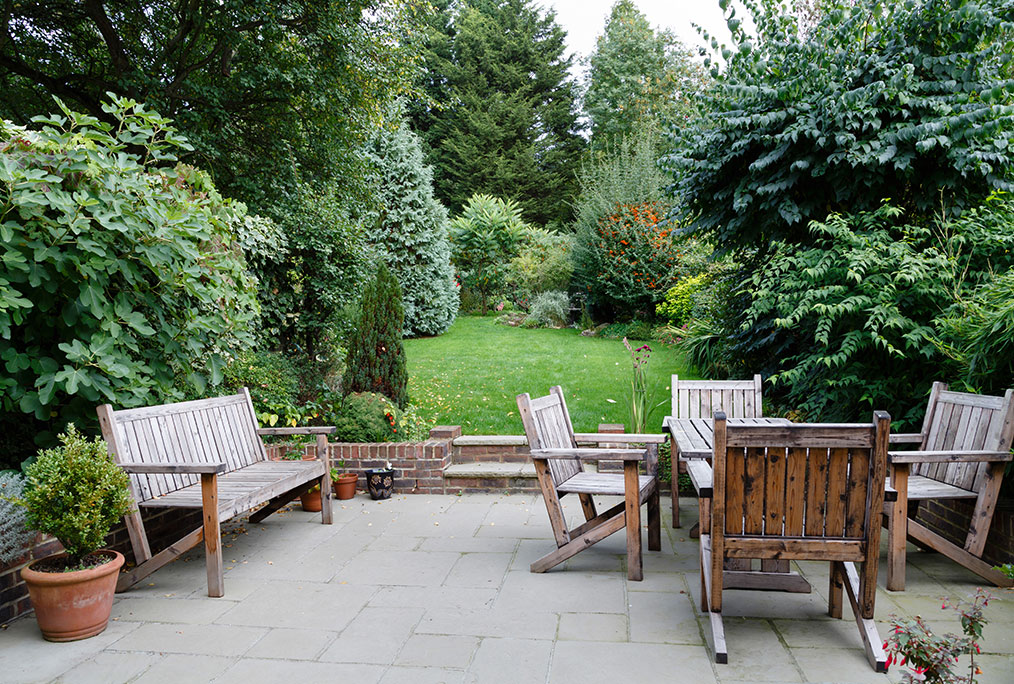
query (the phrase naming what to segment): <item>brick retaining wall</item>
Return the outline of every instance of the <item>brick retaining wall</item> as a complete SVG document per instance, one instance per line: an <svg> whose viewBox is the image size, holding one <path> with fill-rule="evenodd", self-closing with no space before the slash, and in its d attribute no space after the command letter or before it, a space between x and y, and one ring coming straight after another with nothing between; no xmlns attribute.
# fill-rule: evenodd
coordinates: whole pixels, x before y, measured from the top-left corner
<svg viewBox="0 0 1014 684"><path fill-rule="evenodd" d="M975 500L955 499L936 501L920 501L916 519L927 527L959 546L963 546L969 528ZM1014 502L1001 502L996 509L990 528L982 559L994 566L1014 562Z"/></svg>

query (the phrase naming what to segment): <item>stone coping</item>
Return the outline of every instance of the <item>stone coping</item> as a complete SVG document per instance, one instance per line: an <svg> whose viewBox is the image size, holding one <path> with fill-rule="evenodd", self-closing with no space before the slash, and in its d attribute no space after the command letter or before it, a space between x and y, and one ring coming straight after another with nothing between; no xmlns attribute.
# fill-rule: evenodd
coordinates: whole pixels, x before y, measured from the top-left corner
<svg viewBox="0 0 1014 684"><path fill-rule="evenodd" d="M522 435L463 435L455 438L452 442L454 446L526 446L528 443L526 437Z"/></svg>

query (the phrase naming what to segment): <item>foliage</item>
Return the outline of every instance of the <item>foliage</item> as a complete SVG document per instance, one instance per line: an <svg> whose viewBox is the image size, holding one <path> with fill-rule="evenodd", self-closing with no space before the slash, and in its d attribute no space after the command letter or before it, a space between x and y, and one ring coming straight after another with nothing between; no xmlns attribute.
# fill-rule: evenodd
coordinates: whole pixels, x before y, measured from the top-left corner
<svg viewBox="0 0 1014 684"><path fill-rule="evenodd" d="M0 471L0 566L6 566L23 557L29 545L35 537L35 532L27 526L26 510L17 503L23 493L25 481L20 473L9 471Z"/></svg>
<svg viewBox="0 0 1014 684"><path fill-rule="evenodd" d="M87 440L71 423L59 437L60 445L40 452L37 460L26 468L27 483L21 502L26 509L29 527L55 536L65 548L72 564L79 563L84 556L100 548L113 525L132 510L132 501L128 493L128 476L113 461L101 439Z"/></svg>
<svg viewBox="0 0 1014 684"><path fill-rule="evenodd" d="M407 381L405 356L402 341L402 333L404 318L400 286L387 267L382 264L377 269L376 276L363 293L359 317L354 331L349 340L345 374L343 380L343 393L375 392L389 397L400 409L407 404L406 385Z"/></svg>
<svg viewBox="0 0 1014 684"><path fill-rule="evenodd" d="M656 314L668 320L670 324L678 326L687 324L691 319L695 304L695 296L707 283L707 274L698 274L678 281L666 294L664 301L656 305Z"/></svg>
<svg viewBox="0 0 1014 684"><path fill-rule="evenodd" d="M536 228L526 228L521 231L518 253L508 264L506 276L506 284L514 289L514 295L519 303L531 300L532 297L540 293L567 289L573 273L573 256L574 240L572 235L558 233Z"/></svg>
<svg viewBox="0 0 1014 684"><path fill-rule="evenodd" d="M514 255L522 232L527 226L521 217L518 205L513 201L480 194L470 197L461 214L451 222L451 235L454 262L464 287L479 292L482 314L487 313L489 297L503 287L506 277L506 265Z"/></svg>
<svg viewBox="0 0 1014 684"><path fill-rule="evenodd" d="M672 228L662 221L665 211L665 207L656 202L617 203L611 213L601 217L595 230L579 233L581 280L589 300L597 312L654 312L656 304L676 279L675 270L682 253L674 240Z"/></svg>
<svg viewBox="0 0 1014 684"><path fill-rule="evenodd" d="M678 349L685 355L689 364L706 378L729 378L737 366L742 365L742 361L737 363L734 353L729 343L729 332L722 322L711 317L693 318L684 328L673 329L669 332L679 339L676 344Z"/></svg>
<svg viewBox="0 0 1014 684"><path fill-rule="evenodd" d="M49 427L57 428L69 421L94 422L94 404L107 402L130 407L183 396L184 389L199 393L220 382L225 350L250 343L248 328L258 308L236 237L244 228L244 207L221 198L206 173L175 162L174 151L188 147L165 118L129 100L117 98L103 107L115 126L72 111L58 101L63 114L37 118L38 131L3 122L0 127L0 231L3 267L0 271L0 356L6 367L0 382L5 423L27 413L36 419L40 445L53 442Z"/></svg>
<svg viewBox="0 0 1014 684"><path fill-rule="evenodd" d="M609 147L644 127L659 131L667 121L681 126L696 115L695 97L706 85L705 71L681 42L669 30L653 31L647 19L631 0L619 0L612 7L603 32L597 39L596 47L589 59L588 85L584 98L584 108L591 121L593 144L600 148Z"/></svg>
<svg viewBox="0 0 1014 684"><path fill-rule="evenodd" d="M959 614L963 636L948 633L943 635L934 634L919 615L913 619L891 616L892 633L884 645L888 653L888 668L895 660L901 665L907 665L911 672L903 672L904 682L924 682L928 684L945 684L965 682L974 684L977 675L983 673L975 662L975 657L980 651L979 643L986 622L983 611L993 597L981 588L977 588L971 601L959 601L951 605L944 599L941 609L950 608ZM969 655L968 677L960 675L954 671L962 655Z"/></svg>
<svg viewBox="0 0 1014 684"><path fill-rule="evenodd" d="M709 115L674 133L663 166L675 175L673 194L678 216L692 230L706 233L723 249L765 248L773 241L810 244L809 221L825 219L828 214L874 210L887 197L918 223L943 201L955 214L977 204L994 188L1009 189L1012 168L1011 115L1010 6L1005 2L972 3L965 0L914 0L888 5L870 0L832 5L811 32L799 33L795 19L774 2L749 3L758 36L752 37L730 3L723 3L734 44L720 53L728 65L721 75L715 62L716 87L702 99Z"/></svg>
<svg viewBox="0 0 1014 684"><path fill-rule="evenodd" d="M284 426L306 425L321 413L316 401L302 401L300 395L300 378L295 364L279 352L246 351L236 355L224 370L224 388L230 391L238 391L243 387L248 388L258 420L263 424L275 427L279 422Z"/></svg>
<svg viewBox="0 0 1014 684"><path fill-rule="evenodd" d="M391 401L379 393L364 392L348 394L335 408L333 414L327 416L326 420L337 428L333 440L339 442L370 443L392 441L402 441L402 436L397 433L397 423L403 414Z"/></svg>
<svg viewBox="0 0 1014 684"><path fill-rule="evenodd" d="M565 291L548 291L537 294L532 301L529 313L524 322L525 327L565 327L569 320L569 299Z"/></svg>
<svg viewBox="0 0 1014 684"><path fill-rule="evenodd" d="M576 194L575 171L584 143L578 120L576 87L569 74L572 59L565 54L565 35L552 10L542 11L533 0L475 0L469 3L439 2L441 10L429 21L423 57L422 89L427 97L414 102L410 108L413 127L425 141L429 161L434 167L436 197L454 213L460 210L473 192L514 199L527 220L543 225L553 221L564 223L570 220L570 203Z"/></svg>
<svg viewBox="0 0 1014 684"><path fill-rule="evenodd" d="M638 319L634 319L630 321L623 323L616 322L608 324L600 330L598 336L607 339L617 339L628 338L634 340L648 340L653 339L653 326L649 321Z"/></svg>
<svg viewBox="0 0 1014 684"><path fill-rule="evenodd" d="M957 361L961 379L967 388L994 394L1002 394L1004 390L1014 385L1014 270L1008 270L982 283L960 306L960 311L952 313L941 322L941 336L953 342L945 347L946 353Z"/></svg>
<svg viewBox="0 0 1014 684"><path fill-rule="evenodd" d="M306 0L255 0L181 3L108 0L84 4L70 0L7 4L4 11L4 39L0 44L0 79L5 95L0 104L0 115L23 123L33 115L47 112L51 93L96 117L105 119L100 103L108 91L132 97L173 118L195 147L183 160L209 170L224 194L245 201L256 212L294 229L299 224L289 221L300 202L300 182L311 179L322 188L336 182L352 195L363 188L359 149L368 131L381 121L390 101L408 90L415 74L414 28L426 6L413 0L357 0L323 3Z"/></svg>
<svg viewBox="0 0 1014 684"><path fill-rule="evenodd" d="M372 181L376 189L373 204L366 216L369 238L401 285L405 312L405 334L410 335L435 335L443 333L451 324L457 312L459 301L450 254L448 232L449 224L446 210L433 196L431 168L423 164L423 155L419 140L404 121L393 130L380 129L367 148L367 156L374 169Z"/></svg>

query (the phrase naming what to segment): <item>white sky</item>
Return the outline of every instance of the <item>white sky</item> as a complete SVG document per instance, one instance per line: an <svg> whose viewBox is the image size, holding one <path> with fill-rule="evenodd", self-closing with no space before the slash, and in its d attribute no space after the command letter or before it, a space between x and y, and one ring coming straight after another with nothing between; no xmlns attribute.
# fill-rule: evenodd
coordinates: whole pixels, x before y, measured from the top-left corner
<svg viewBox="0 0 1014 684"><path fill-rule="evenodd" d="M635 4L646 17L653 28L670 28L696 55L696 48L705 44L692 25L696 23L717 37L720 42L729 43L729 33L718 0L633 0ZM556 9L557 22L567 31L569 49L579 58L588 56L594 49L597 36L603 32L606 20L615 0L537 0L543 7ZM744 16L741 8L736 16Z"/></svg>

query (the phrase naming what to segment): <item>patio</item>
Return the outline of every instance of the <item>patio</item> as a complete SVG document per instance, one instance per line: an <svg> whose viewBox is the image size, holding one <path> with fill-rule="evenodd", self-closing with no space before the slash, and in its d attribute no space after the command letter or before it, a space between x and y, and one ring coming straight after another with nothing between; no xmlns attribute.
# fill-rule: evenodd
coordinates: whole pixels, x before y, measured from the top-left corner
<svg viewBox="0 0 1014 684"><path fill-rule="evenodd" d="M698 544L686 537L697 506L684 499L684 528L673 530L663 505L662 553L644 551L644 581L630 583L624 573L626 550L623 534L616 534L547 574L530 574L528 565L553 547L552 534L540 495L397 496L387 502L373 502L360 493L353 501L335 502L335 525L321 525L319 514L289 511L252 526L243 517L225 527L225 598L208 599L203 550L199 548L117 597L109 629L98 637L65 645L43 642L32 615L13 621L0 635L0 678L5 682L273 682L283 678L307 681L404 682L712 682L898 682L902 672L895 666L886 676L875 674L867 663L847 603L843 621L826 618L827 563L799 563L799 570L814 584L811 596L729 591L725 608L730 664L715 666L706 642L711 633L698 608ZM884 637L889 614L922 614L936 631L959 631L953 611L940 611L940 596L964 597L977 586L975 575L937 554L921 553L910 546L906 592L879 591L876 614ZM983 641L981 683L1011 682L1014 675L1014 593L994 589ZM565 502L570 516L581 517L577 500Z"/></svg>

